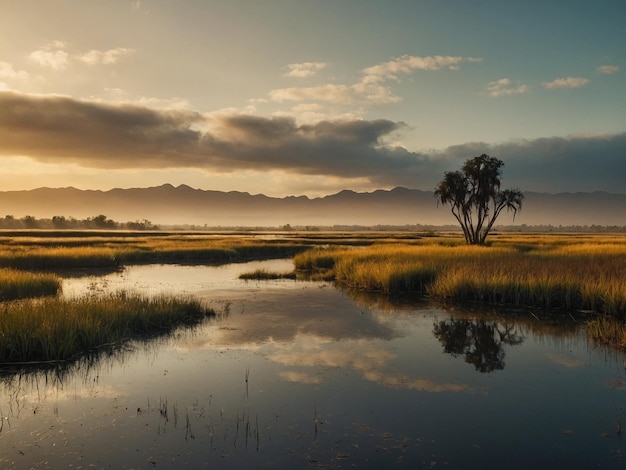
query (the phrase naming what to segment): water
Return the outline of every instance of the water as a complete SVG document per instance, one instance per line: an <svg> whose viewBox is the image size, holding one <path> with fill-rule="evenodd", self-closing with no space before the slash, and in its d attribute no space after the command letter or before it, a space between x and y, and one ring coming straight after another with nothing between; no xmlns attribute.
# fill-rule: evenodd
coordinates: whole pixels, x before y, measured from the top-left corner
<svg viewBox="0 0 626 470"><path fill-rule="evenodd" d="M250 282L237 280L238 273L264 267L273 271L288 271L293 267L288 259L221 266L135 266L101 276L67 277L63 284L64 295L104 294L121 288L150 294L169 293L196 295L223 315L192 330L181 330L166 338L134 343L115 354L75 365L71 370L4 375L0 385L0 468L336 468L552 468L568 465L575 468L623 468L622 437L616 430L626 407L624 356L594 348L577 325L561 326L533 318L501 316L498 311L472 312L410 300L392 300L342 291L329 284L289 281Z"/></svg>

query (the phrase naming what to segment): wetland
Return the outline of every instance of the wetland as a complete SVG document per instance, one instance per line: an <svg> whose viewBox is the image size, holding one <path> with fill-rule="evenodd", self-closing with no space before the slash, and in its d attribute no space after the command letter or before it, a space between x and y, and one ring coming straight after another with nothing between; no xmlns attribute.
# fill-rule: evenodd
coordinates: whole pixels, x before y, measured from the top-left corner
<svg viewBox="0 0 626 470"><path fill-rule="evenodd" d="M290 273L295 269L293 259L241 260L224 264L153 262L97 270L80 268L56 272L60 283L60 301L92 297L105 298L123 290L153 299L171 295L191 297L216 314L194 325L181 325L166 333L131 340L66 363L45 367L3 367L0 377L0 467L5 468L262 468L480 468L623 467L622 429L626 404L626 358L620 349L607 347L588 337L588 322L578 309L551 311L499 302L465 304L431 296L341 286L329 280L285 279L239 279L245 273Z"/></svg>

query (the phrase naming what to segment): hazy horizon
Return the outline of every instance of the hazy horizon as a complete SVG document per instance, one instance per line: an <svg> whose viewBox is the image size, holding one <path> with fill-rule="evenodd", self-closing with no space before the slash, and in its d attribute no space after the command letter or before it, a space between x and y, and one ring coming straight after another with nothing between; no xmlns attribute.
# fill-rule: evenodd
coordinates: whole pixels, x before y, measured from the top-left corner
<svg viewBox="0 0 626 470"><path fill-rule="evenodd" d="M69 189L83 191L110 192L120 190L153 189L163 187L171 187L177 189L181 187L185 187L195 191L247 194L253 196L264 196L274 199L302 198L315 199L321 199L347 192L359 194L371 194L382 191L389 192L400 189L405 189L425 192L434 193L434 189L427 189L413 188L405 186L397 186L389 188L374 188L363 190L355 190L351 188L346 188L338 189L331 193L318 195L296 194L286 194L279 196L275 196L261 192L254 192L236 189L224 190L195 187L185 183L175 184L164 182L165 183L143 186L130 186L126 187L118 186L100 189L88 188L82 188L75 186L58 186L50 185L35 187L27 189L10 190L0 189L0 193L20 191L33 191L45 189ZM626 187L621 191L592 190L588 191L538 191L522 190L523 193L544 194L553 196L565 194L579 194L602 193L622 195L626 195Z"/></svg>
<svg viewBox="0 0 626 470"><path fill-rule="evenodd" d="M486 153L504 161L503 185L531 192L624 192L626 168L626 81L624 77L626 32L622 24L626 6L621 0L529 2L487 0L479 5L456 2L349 0L338 3L272 0L245 0L84 2L77 0L38 3L37 7L15 0L4 0L0 20L4 41L0 42L0 191L69 186L85 190L153 187L168 183L206 190L239 191L276 197L295 196L322 197L346 189L362 192L403 187L431 191L446 171L455 170L467 159Z"/></svg>
<svg viewBox="0 0 626 470"><path fill-rule="evenodd" d="M238 191L227 192L196 189L186 186L161 185L156 187L109 190L81 190L74 188L40 188L36 190L0 191L0 206L9 219L0 217L7 222L2 228L15 228L13 224L35 227L28 218L47 219L61 218L61 225L47 228L67 228L62 220L85 220L102 215L117 222L133 222L147 220L156 225L191 225L213 227L276 227L288 224L294 226L402 226L406 225L457 226L456 222L447 205L439 204L431 191L402 188L366 192L342 191L329 196L312 198L288 196L281 198ZM597 192L591 193L541 193L527 192L522 211L515 215L505 211L498 219L498 225L531 226L624 226L626 219L626 194Z"/></svg>

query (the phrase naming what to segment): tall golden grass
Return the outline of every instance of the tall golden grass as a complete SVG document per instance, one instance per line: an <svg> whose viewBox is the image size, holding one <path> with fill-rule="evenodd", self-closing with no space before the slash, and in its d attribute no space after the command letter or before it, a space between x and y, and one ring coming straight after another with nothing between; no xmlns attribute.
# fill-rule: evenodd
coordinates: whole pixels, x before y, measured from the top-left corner
<svg viewBox="0 0 626 470"><path fill-rule="evenodd" d="M61 283L58 277L53 274L28 272L5 268L0 270L0 301L5 301L24 298L38 297L57 294L61 287Z"/></svg>
<svg viewBox="0 0 626 470"><path fill-rule="evenodd" d="M127 339L153 333L161 333L183 324L193 324L214 313L196 300L173 297L160 297L149 299L138 295L121 292L107 297L86 296L80 299L68 300L52 297L3 303L0 308L0 364L67 360L104 345L115 344Z"/></svg>
<svg viewBox="0 0 626 470"><path fill-rule="evenodd" d="M148 236L136 237L67 237L57 238L15 237L2 239L0 246L0 266L21 269L92 268L99 267L116 267L124 264L158 262L227 262L266 258L289 257L311 246L297 241L271 240L249 237L160 235L152 237Z"/></svg>
<svg viewBox="0 0 626 470"><path fill-rule="evenodd" d="M622 349L626 349L626 326L624 322L608 316L600 316L588 322L587 323L587 333L593 340L599 343Z"/></svg>
<svg viewBox="0 0 626 470"><path fill-rule="evenodd" d="M450 244L447 240L443 246L435 240L428 240L420 244L373 245L369 247L314 249L298 255L294 258L297 270L332 270L335 280L342 284L356 288L386 292L419 292L430 296L461 301L477 301L546 308L559 308L571 310L589 310L622 318L626 317L626 237L508 236L497 238L488 246L471 246Z"/></svg>

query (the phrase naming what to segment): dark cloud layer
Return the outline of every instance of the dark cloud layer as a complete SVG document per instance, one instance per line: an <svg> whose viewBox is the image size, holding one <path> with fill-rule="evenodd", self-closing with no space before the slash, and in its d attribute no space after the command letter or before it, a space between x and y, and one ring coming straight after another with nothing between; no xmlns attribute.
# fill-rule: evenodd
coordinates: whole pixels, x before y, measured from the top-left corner
<svg viewBox="0 0 626 470"><path fill-rule="evenodd" d="M485 152L505 161L503 180L506 186L516 186L522 189L551 192L602 190L626 193L626 186L622 180L626 172L626 134L562 138L558 137L510 142L502 144L470 143L454 146L436 153L418 153L384 144L385 138L405 127L404 123L385 120L326 121L302 125L288 117L262 117L249 115L205 116L197 112L153 109L128 105L113 105L81 101L63 97L41 97L0 91L0 156L23 155L48 163L72 162L87 167L108 168L194 168L229 172L243 169L286 170L302 174L368 178L376 186L402 186L432 189L441 178L444 171L457 169L464 160Z"/></svg>

